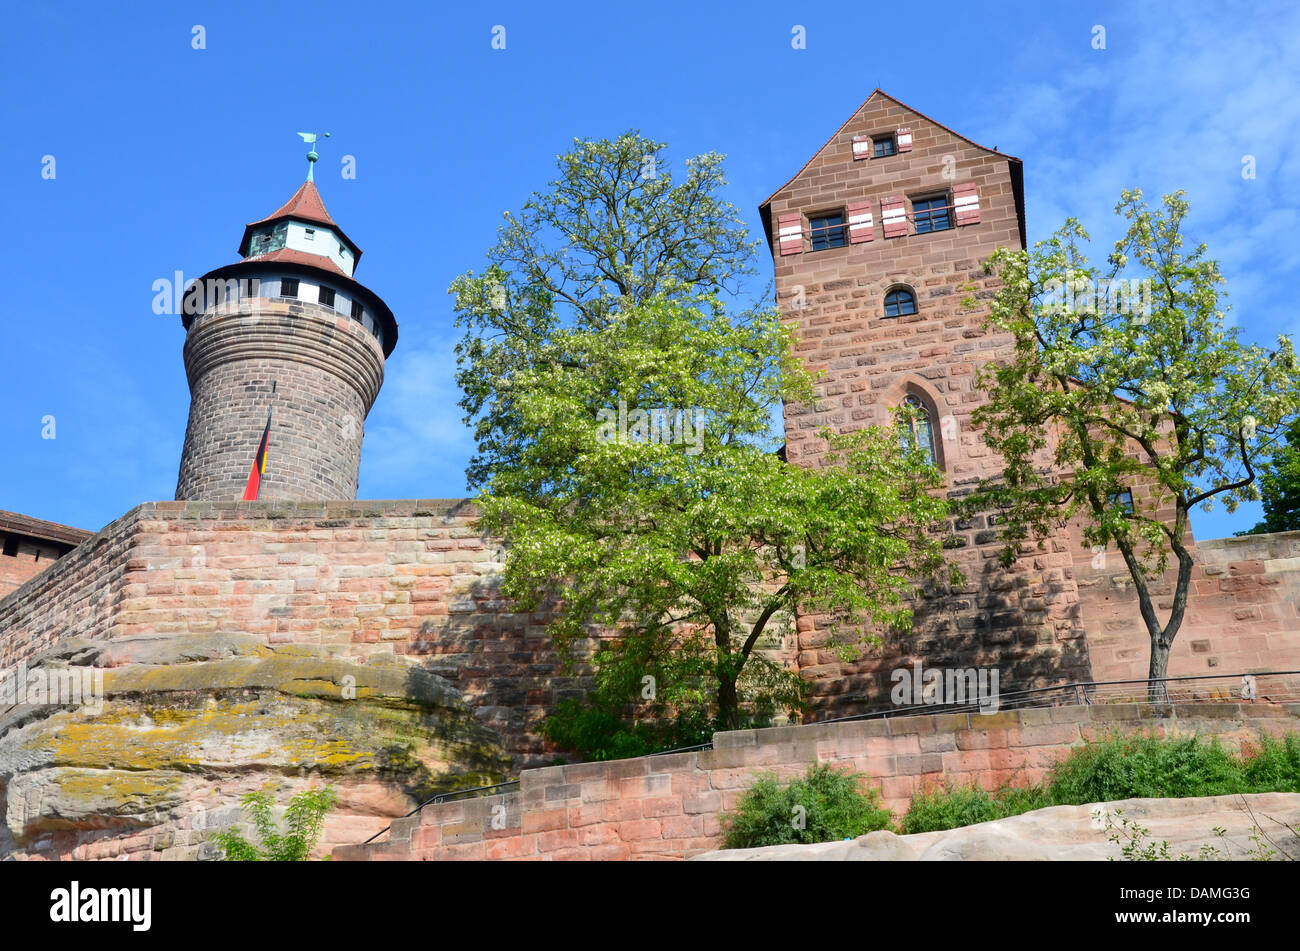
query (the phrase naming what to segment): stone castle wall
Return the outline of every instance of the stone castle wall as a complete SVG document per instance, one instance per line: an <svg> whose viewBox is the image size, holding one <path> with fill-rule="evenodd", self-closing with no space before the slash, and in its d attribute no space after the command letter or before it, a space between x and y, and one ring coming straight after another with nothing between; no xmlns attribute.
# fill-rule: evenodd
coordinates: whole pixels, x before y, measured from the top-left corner
<svg viewBox="0 0 1300 951"><path fill-rule="evenodd" d="M336 657L362 660L386 653L404 655L446 679L463 694L482 723L504 737L518 767L551 761L534 725L566 691L580 690L581 677L564 673L545 636L544 617L511 612L497 591L500 545L472 528L476 512L465 499L391 502L267 503L157 502L137 507L0 603L0 666L11 667L71 637L96 641L147 635L251 634L271 645L313 645Z"/></svg>
<svg viewBox="0 0 1300 951"><path fill-rule="evenodd" d="M562 696L577 694L585 685L581 668L569 672L549 648L544 615L515 613L498 591L501 544L472 528L476 512L467 500L310 503L149 503L135 508L0 602L0 669L10 668L70 638L101 640L146 635L250 634L272 645L309 644L337 657L363 660L377 654L404 654L462 691L483 724L498 732L521 767L547 763L555 754L536 733L536 724ZM1073 681L1135 679L1146 676L1147 641L1123 563L1112 556L1101 571L1059 537L1006 570L996 564L995 546L976 542L989 528L979 521L954 526L965 545L969 588L918 603L916 629L855 661L844 661L825 643L819 617L799 617L799 668L810 685L813 720L889 707L890 671L921 661L926 668L998 667L1002 692ZM1172 676L1300 668L1300 532L1201 543L1187 619L1173 647Z"/></svg>
<svg viewBox="0 0 1300 951"><path fill-rule="evenodd" d="M942 714L716 734L713 751L535 769L523 772L518 792L427 807L412 817L398 820L377 843L336 848L332 856L339 860L571 860L680 859L722 847L721 812L734 808L746 788L764 772L788 779L819 762L862 773L898 818L905 814L913 793L946 782L973 783L991 791L1006 783L1036 783L1077 744L1115 733L1196 734L1219 736L1229 747L1256 739L1262 731L1276 735L1296 730L1300 705L1222 703L1160 708L1123 704L1010 711L988 715Z"/></svg>
<svg viewBox="0 0 1300 951"><path fill-rule="evenodd" d="M1212 540L1198 543L1192 553L1196 560L1186 616L1171 649L1169 671L1170 677L1263 671L1300 670L1300 531ZM1078 553L1074 564L1094 679L1098 681L1140 679L1147 677L1150 642L1138 611L1129 573L1112 546L1104 559L1096 558L1086 549ZM1170 571L1152 588L1160 618L1166 619L1173 590L1174 572Z"/></svg>

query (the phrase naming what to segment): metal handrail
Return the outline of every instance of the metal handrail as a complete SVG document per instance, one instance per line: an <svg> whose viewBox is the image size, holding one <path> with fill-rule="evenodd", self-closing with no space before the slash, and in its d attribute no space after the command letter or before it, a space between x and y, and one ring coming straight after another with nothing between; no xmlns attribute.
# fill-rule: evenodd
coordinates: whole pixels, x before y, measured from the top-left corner
<svg viewBox="0 0 1300 951"><path fill-rule="evenodd" d="M437 794L422 802L400 818L407 818L421 811L425 806L450 801L456 797L473 793L480 793L490 790L498 790L520 785L520 780L516 779L500 783L451 791ZM362 843L364 845L369 843L391 829L393 823L390 823Z"/></svg>

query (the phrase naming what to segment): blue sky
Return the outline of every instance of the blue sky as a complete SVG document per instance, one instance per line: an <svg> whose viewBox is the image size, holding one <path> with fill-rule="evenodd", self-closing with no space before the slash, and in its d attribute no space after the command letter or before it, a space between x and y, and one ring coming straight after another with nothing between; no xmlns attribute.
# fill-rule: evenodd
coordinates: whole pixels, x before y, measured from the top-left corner
<svg viewBox="0 0 1300 951"><path fill-rule="evenodd" d="M726 154L730 199L762 238L756 205L791 176L876 86L979 142L1024 158L1030 240L1045 237L1071 213L1107 243L1120 232L1112 210L1122 187L1138 186L1152 197L1181 186L1192 203L1191 230L1222 263L1235 321L1257 342L1300 330L1300 211L1300 7L1256 2L1232 12L1223 4L1009 4L975 13L966 2L910 7L824 1L805 11L789 3L503 4L264 2L11 5L0 38L0 220L5 230L0 346L4 381L0 415L0 507L95 530L141 501L172 498L188 409L179 318L152 313L153 282L180 270L189 278L234 259L244 223L268 215L293 192L306 170L298 130L329 130L316 179L331 213L366 252L356 276L388 300L402 328L382 393L367 422L359 495L368 498L461 496L471 443L456 406L450 280L482 263L502 216L553 177L555 157L576 137L612 136L631 127L669 143L672 162L709 149ZM1194 517L1198 538L1220 537L1257 521L1258 506ZM356 156L356 180L339 175L343 155ZM806 28L806 50L791 49L795 25ZM192 49L193 26L204 26L206 49ZM505 26L506 49L490 46L496 25ZM40 175L45 155L55 156L55 179ZM1242 177L1244 155L1255 156L1256 177ZM54 416L56 439L41 438L46 416ZM1093 49L1095 26L1105 27L1105 49ZM771 277L766 254L755 292Z"/></svg>

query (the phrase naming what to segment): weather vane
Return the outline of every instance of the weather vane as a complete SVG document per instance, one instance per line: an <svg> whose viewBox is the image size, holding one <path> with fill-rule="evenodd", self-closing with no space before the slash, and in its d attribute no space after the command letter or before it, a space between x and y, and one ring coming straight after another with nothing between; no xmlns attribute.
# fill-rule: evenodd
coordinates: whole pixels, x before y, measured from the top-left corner
<svg viewBox="0 0 1300 951"><path fill-rule="evenodd" d="M307 154L309 165L307 181L313 181L314 164L319 158L315 148L315 144L320 137L329 138L330 132L320 133L309 133L299 132L298 135L302 138L304 142L310 145L311 149Z"/></svg>

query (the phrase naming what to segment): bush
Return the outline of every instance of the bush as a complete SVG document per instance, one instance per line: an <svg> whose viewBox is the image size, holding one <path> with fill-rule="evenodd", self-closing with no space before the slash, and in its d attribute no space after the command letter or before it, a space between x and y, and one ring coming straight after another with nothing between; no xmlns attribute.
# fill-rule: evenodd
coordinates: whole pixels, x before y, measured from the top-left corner
<svg viewBox="0 0 1300 951"><path fill-rule="evenodd" d="M822 842L856 837L871 831L889 828L892 824L891 814L879 805L879 794L874 788L862 791L859 774L836 771L827 764L819 764L810 768L804 776L782 786L773 774L761 776L742 796L736 811L722 816L725 848L749 848L772 845Z"/></svg>
<svg viewBox="0 0 1300 951"><path fill-rule="evenodd" d="M912 799L909 810L902 822L902 832L907 834L950 829L1020 814L1052 804L1041 787L1015 788L1006 786L992 794L977 786L950 786L917 793Z"/></svg>
<svg viewBox="0 0 1300 951"><path fill-rule="evenodd" d="M1134 798L1177 798L1265 792L1300 792L1300 734L1291 733L1278 740L1264 733L1254 748L1245 748L1240 756L1231 755L1214 737L1208 741L1195 737L1165 739L1151 735L1107 738L1075 749L1053 769L1043 784L1022 788L1004 787L992 794L972 786L949 787L916 795L902 823L904 833L935 831L1011 816L1051 805L1077 805Z"/></svg>
<svg viewBox="0 0 1300 951"><path fill-rule="evenodd" d="M1263 734L1258 746L1246 752L1242 769L1243 779L1253 792L1275 791L1280 792L1300 792L1300 734L1290 733L1279 740L1268 734Z"/></svg>
<svg viewBox="0 0 1300 951"><path fill-rule="evenodd" d="M588 760L599 761L633 758L668 750L711 742L715 726L706 713L698 710L683 711L677 715L630 723L621 704L616 706L602 702L602 697L592 696L582 699L566 699L559 702L550 716L540 722L539 732L562 749L576 751Z"/></svg>
<svg viewBox="0 0 1300 951"><path fill-rule="evenodd" d="M1207 743L1196 737L1165 739L1149 735L1127 738L1112 738L1086 745L1074 751L1052 771L1048 783L1053 804L1082 804L1131 798L1170 798L1219 795L1250 791L1243 782L1241 761L1222 748L1216 737Z"/></svg>

